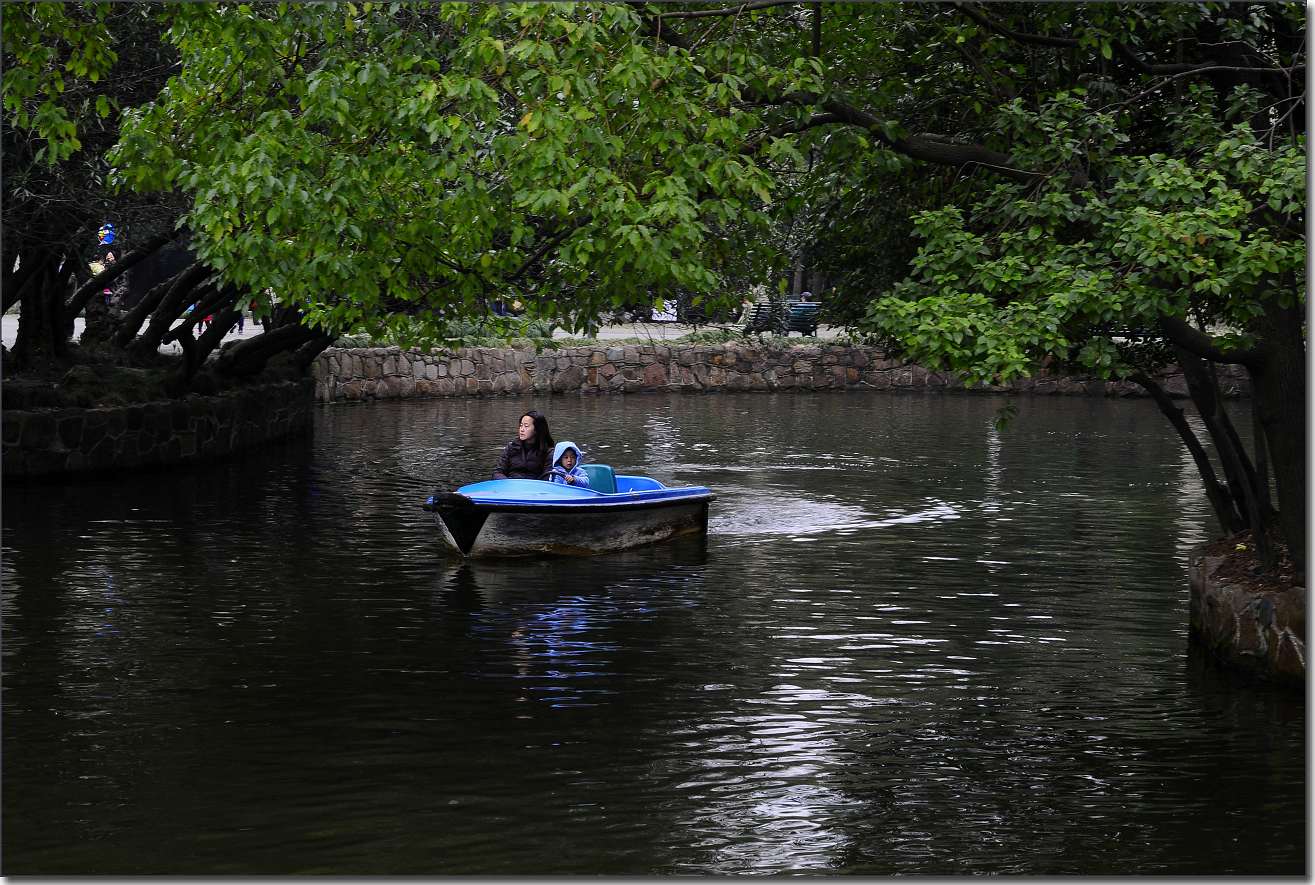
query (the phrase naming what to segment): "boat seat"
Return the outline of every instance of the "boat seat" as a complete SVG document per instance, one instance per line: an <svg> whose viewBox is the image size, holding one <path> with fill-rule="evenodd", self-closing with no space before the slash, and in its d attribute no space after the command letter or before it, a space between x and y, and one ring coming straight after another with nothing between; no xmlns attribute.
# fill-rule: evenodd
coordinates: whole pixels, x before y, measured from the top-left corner
<svg viewBox="0 0 1315 885"><path fill-rule="evenodd" d="M590 464L580 465L589 478L590 488L601 493L616 494L616 485L614 472L611 466L603 464Z"/></svg>

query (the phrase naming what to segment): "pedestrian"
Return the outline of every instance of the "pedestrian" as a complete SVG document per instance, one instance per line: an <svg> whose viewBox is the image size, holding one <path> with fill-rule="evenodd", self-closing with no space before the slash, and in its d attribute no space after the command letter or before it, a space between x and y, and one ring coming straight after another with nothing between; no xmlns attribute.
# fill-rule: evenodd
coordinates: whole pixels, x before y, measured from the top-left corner
<svg viewBox="0 0 1315 885"><path fill-rule="evenodd" d="M104 261L104 269L108 270L116 261L113 251L106 253ZM112 299L113 291L110 287L103 288L103 296L105 304L108 308Z"/></svg>
<svg viewBox="0 0 1315 885"><path fill-rule="evenodd" d="M245 316L241 309L239 308L237 320L237 328L239 335L243 334L244 330Z"/></svg>
<svg viewBox="0 0 1315 885"><path fill-rule="evenodd" d="M545 478L551 465L549 458L555 446L546 417L537 411L529 410L523 414L518 425L517 436L504 447L493 473L493 479L507 479L514 478L537 479Z"/></svg>

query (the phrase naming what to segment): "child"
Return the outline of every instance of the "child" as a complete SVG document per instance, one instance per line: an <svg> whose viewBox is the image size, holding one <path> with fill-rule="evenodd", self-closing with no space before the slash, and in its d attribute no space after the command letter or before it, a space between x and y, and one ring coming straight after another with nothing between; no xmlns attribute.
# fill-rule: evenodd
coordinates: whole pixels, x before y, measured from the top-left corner
<svg viewBox="0 0 1315 885"><path fill-rule="evenodd" d="M552 460L552 466L549 476L551 482L573 485L582 488L589 488L589 480L585 471L579 466L580 456L579 450L573 442L564 441L556 444L553 451Z"/></svg>

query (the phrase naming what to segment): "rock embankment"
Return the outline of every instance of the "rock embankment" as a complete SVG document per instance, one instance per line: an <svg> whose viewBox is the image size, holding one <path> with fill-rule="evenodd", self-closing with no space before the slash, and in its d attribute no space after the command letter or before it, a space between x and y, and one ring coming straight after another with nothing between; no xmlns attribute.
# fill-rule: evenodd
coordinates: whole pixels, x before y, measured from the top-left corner
<svg viewBox="0 0 1315 885"><path fill-rule="evenodd" d="M1191 630L1210 655L1228 666L1268 680L1301 687L1305 683L1306 589L1301 586L1248 579L1249 572L1227 567L1228 557L1202 548L1189 559Z"/></svg>
<svg viewBox="0 0 1315 885"><path fill-rule="evenodd" d="M240 450L309 432L314 406L309 381L269 383L211 396L192 395L178 400L150 402L115 407L83 408L74 407L4 410L2 422L3 450L3 474L6 479L130 469L148 466L212 460Z"/></svg>
<svg viewBox="0 0 1315 885"><path fill-rule="evenodd" d="M717 345L622 344L572 347L536 353L533 349L467 348L454 351L404 351L396 347L327 350L315 361L316 400L326 402L423 397L518 395L554 393L601 394L605 393L824 390L920 391L967 389L957 376L892 359L878 348L835 344L776 347L735 342ZM1066 395L1136 396L1145 394L1136 384L1044 375L1017 381L1006 387L978 386L973 391ZM1181 375L1170 371L1160 380L1173 396L1187 394ZM1245 377L1230 376L1221 379L1226 395L1245 392Z"/></svg>

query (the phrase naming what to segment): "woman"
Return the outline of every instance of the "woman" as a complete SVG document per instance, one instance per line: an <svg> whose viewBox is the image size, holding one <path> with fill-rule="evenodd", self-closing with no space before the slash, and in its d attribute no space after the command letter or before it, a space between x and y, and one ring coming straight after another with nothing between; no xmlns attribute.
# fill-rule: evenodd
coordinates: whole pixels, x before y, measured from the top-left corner
<svg viewBox="0 0 1315 885"><path fill-rule="evenodd" d="M523 414L520 420L516 439L508 443L500 457L493 473L493 479L523 478L534 479L545 478L551 466L549 459L555 446L546 417L537 411L531 410Z"/></svg>

